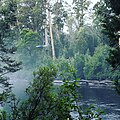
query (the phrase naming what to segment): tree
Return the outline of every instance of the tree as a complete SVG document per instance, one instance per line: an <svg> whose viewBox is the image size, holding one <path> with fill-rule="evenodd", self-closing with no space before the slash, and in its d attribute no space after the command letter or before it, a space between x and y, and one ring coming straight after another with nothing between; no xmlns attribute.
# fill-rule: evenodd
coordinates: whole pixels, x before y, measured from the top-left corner
<svg viewBox="0 0 120 120"><path fill-rule="evenodd" d="M77 76L81 78L81 79L85 79L83 71L85 70L83 69L85 66L85 55L82 54L78 55L80 54L76 54L74 57L74 65L77 70Z"/></svg>
<svg viewBox="0 0 120 120"><path fill-rule="evenodd" d="M55 59L55 50L54 46L53 31L51 16L51 4L49 0L34 0L36 1L28 0L22 0L18 2L18 24L20 29L26 28L32 30L33 32L37 32L40 36L41 40L40 41L42 40L43 42L41 46L44 48L48 47L49 43L51 43L51 51L49 52L52 52L52 58ZM50 37L50 41L48 43L48 33Z"/></svg>
<svg viewBox="0 0 120 120"><path fill-rule="evenodd" d="M85 55L85 61L84 74L86 79L91 79L95 80L96 79L100 80L105 79L109 79L115 74L110 74L111 72L111 68L107 62L106 59L108 57L108 53L109 47L106 45L102 45L97 47L96 48L94 52L93 56L87 55Z"/></svg>
<svg viewBox="0 0 120 120"><path fill-rule="evenodd" d="M41 48L38 52L38 48L35 47L40 44L42 45L43 43L42 39L40 42L41 37L37 32L27 29L23 29L23 31L22 29L20 33L21 39L19 41L18 40L16 45L18 50L17 49L18 58L22 61L24 66L26 67L24 68L29 68L30 70L30 68L34 69L35 68L37 64L40 59L40 55L46 54L46 52L44 52Z"/></svg>
<svg viewBox="0 0 120 120"><path fill-rule="evenodd" d="M120 7L119 0L111 1L113 0L102 0L96 4L95 7L94 6L96 13L95 11L97 18L95 18L99 20L99 24L101 25L103 29L102 31L109 37L110 41L110 46L114 48L110 51L110 55L108 61L113 67L118 67L120 64L120 60L119 62L120 56L120 52L119 41L119 37L118 33L120 29L120 25L119 27L120 21L119 13ZM117 6L115 9L116 4Z"/></svg>
<svg viewBox="0 0 120 120"><path fill-rule="evenodd" d="M120 1L118 0L113 0L115 1L111 0L110 1L110 3L111 7L116 14L117 15L119 15L120 13L119 8L120 10Z"/></svg>
<svg viewBox="0 0 120 120"><path fill-rule="evenodd" d="M37 40L40 41L41 46L42 45L44 44L45 40L44 41L45 37L45 32L47 17L46 8L47 10L46 5L47 4L46 1L42 0L43 1L39 0L34 0L36 1L28 0L21 0L20 1L19 0L17 4L18 8L18 11L17 16L18 20L17 23L19 27L19 32L23 30L23 29L27 29L37 33L37 34L41 37ZM42 40L42 44L41 43Z"/></svg>
<svg viewBox="0 0 120 120"><path fill-rule="evenodd" d="M0 98L0 103L7 99L7 98L11 92L11 86L9 82L8 83L8 78L3 75L5 75L9 73L13 73L21 69L20 65L22 64L19 62L17 62L10 57L15 53L16 49L16 48L9 45L13 45L8 43L11 43L9 42L11 35L10 37L11 33L13 37L13 33L15 33L16 25L17 18L16 17L16 11L17 9L16 0L7 0L5 1L0 2L1 6L0 11L0 29L1 27L0 32L0 84L2 91L1 89ZM15 34L14 35L15 37Z"/></svg>
<svg viewBox="0 0 120 120"><path fill-rule="evenodd" d="M39 70L33 73L34 74L34 78L32 83L31 84L27 89L26 87L26 92L27 98L25 101L24 100L20 106L19 107L16 103L16 107L12 107L14 106L11 107L16 109L12 109L12 110L10 113L10 118L14 119L15 120L19 119L30 120L34 120L39 119L43 120L46 119L51 120L55 119L65 120L70 116L69 113L68 108L70 104L71 103L67 103L66 99L63 99L62 96L60 100L60 98L61 92L59 96L59 93L58 95L56 90L55 94L53 88L54 88L53 83L55 76L56 78L57 71L55 67L51 66L52 67L40 67ZM16 112L14 112L14 114L11 113L16 110ZM66 107L66 109L63 108Z"/></svg>
<svg viewBox="0 0 120 120"><path fill-rule="evenodd" d="M56 34L59 40L60 34L61 31L62 33L64 26L67 16L67 11L65 9L64 4L63 6L64 2L60 0L61 1L56 1L54 5L53 4L52 13L54 15L53 20L54 29L55 29L57 33Z"/></svg>
<svg viewBox="0 0 120 120"><path fill-rule="evenodd" d="M62 71L60 74L64 83L60 86L54 86L53 83L55 78L57 74L57 70L54 66L46 67L48 66L42 67L40 67L37 71L33 73L34 77L33 81L31 83L26 89L26 99L23 101L19 102L15 97L16 96L12 96L9 106L11 107L11 111L8 111L7 113L4 111L1 112L5 120L8 119L17 120L21 119L22 120L38 120L36 119L45 120L68 120L66 119L74 120L73 116L69 113L76 111L79 114L78 119L80 120L84 120L88 118L96 118L100 119L100 114L103 112L99 111L93 110L94 106L90 106L85 110L81 108L83 107L79 105L80 97L79 93L79 89L78 82L76 76L76 71L73 66L72 68L68 63L66 67L67 69ZM71 80L76 79L73 81Z"/></svg>
<svg viewBox="0 0 120 120"><path fill-rule="evenodd" d="M41 33L43 32L45 28L44 27L46 19L46 1L42 0L43 1L39 0L34 0L36 1L28 0L21 0L17 3L18 5L18 24L20 28L20 29L25 28L27 28L32 29L32 30L37 32L42 35Z"/></svg>
<svg viewBox="0 0 120 120"><path fill-rule="evenodd" d="M87 12L85 11L88 11L90 3L90 1L86 0L73 0L73 2L75 6L73 8L75 12L75 17L77 21L75 21L76 23L75 22L77 30L79 30L81 26L82 28L85 23L85 16Z"/></svg>
<svg viewBox="0 0 120 120"><path fill-rule="evenodd" d="M23 103L21 107L21 111L20 118L25 120L29 120L40 119L42 120L46 118L47 120L47 118L51 119L54 117L50 114L51 112L51 111L54 107L53 102L54 98L54 94L53 96L52 93L51 94L53 80L56 75L56 69L53 67L50 68L46 67L42 67L36 72L34 72L34 79L32 84L26 89L26 93L28 97L28 99Z"/></svg>
<svg viewBox="0 0 120 120"><path fill-rule="evenodd" d="M99 20L99 22L102 27L103 32L109 37L110 41L110 46L113 48L110 50L109 57L107 60L112 66L114 69L115 70L120 71L120 52L119 39L120 35L119 37L120 25L120 1L118 0L102 0L96 4L94 8L95 8L95 12L98 20ZM116 80L115 85L116 83L116 88L120 93L120 78L118 77L116 77L115 82Z"/></svg>
<svg viewBox="0 0 120 120"><path fill-rule="evenodd" d="M67 13L64 6L64 1L58 0L54 3L54 4L52 8L52 15L54 16L53 19L53 33L55 48L55 53L57 58L63 55L63 48L64 50L63 46L63 42L62 44L64 34L63 31L66 19L67 19Z"/></svg>

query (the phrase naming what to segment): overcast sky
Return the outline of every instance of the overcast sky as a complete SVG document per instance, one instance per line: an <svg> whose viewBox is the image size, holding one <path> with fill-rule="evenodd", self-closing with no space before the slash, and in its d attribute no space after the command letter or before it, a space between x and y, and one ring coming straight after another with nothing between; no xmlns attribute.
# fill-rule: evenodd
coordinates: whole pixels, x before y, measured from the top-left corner
<svg viewBox="0 0 120 120"><path fill-rule="evenodd" d="M99 1L101 0L89 0L94 4L90 6L93 7L93 5ZM73 0L63 0L65 1L69 4L72 4ZM68 33L66 32L68 32L67 29L68 29L65 25L64 27L64 32ZM92 19L90 20L88 16L89 22L86 23L92 23Z"/></svg>

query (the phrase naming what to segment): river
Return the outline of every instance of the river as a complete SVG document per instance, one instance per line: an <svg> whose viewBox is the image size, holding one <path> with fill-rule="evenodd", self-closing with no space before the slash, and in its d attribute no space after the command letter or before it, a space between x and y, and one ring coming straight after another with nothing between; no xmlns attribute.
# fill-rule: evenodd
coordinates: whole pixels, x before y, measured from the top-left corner
<svg viewBox="0 0 120 120"><path fill-rule="evenodd" d="M102 116L102 120L120 120L120 95L118 95L116 91L112 88L108 87L95 87L85 86L81 86L81 87L79 91L79 92L82 96L82 98L80 100L80 104L84 106L84 105L88 105L93 104L97 107L101 108L103 111L104 109L105 115ZM23 98L23 92L27 86L29 82L25 81L18 80L18 81L14 82L16 81L13 82L14 86L14 91L19 97L22 96ZM21 94L22 92L22 95Z"/></svg>
<svg viewBox="0 0 120 120"><path fill-rule="evenodd" d="M97 88L86 86L82 86L79 91L82 96L82 100L81 98L80 103L82 105L88 105L93 104L97 107L101 108L105 113L106 114L102 116L102 119L105 120L120 120L120 95L118 95L116 91L114 89L105 87L101 87Z"/></svg>

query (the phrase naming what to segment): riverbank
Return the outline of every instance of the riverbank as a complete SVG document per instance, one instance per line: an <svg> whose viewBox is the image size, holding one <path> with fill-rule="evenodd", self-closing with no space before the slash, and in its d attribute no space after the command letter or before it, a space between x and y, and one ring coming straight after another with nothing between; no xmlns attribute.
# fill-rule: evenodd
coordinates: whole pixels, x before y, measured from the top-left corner
<svg viewBox="0 0 120 120"><path fill-rule="evenodd" d="M114 83L112 82L114 81L106 80L100 80L102 81L94 80L79 80L78 83L78 85L83 86L96 87L115 87ZM57 85L63 85L64 82L61 80L54 80L54 84ZM72 81L70 82L74 82L76 81Z"/></svg>

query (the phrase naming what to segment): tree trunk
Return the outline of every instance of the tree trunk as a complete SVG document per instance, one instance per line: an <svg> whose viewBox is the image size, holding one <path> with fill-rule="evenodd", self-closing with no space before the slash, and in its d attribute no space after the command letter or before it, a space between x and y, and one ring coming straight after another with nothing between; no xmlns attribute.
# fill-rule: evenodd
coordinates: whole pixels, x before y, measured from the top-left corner
<svg viewBox="0 0 120 120"><path fill-rule="evenodd" d="M54 42L52 29L51 16L51 12L49 10L48 12L49 23L50 33L51 42L52 50L52 57L54 61L55 59L55 53Z"/></svg>

